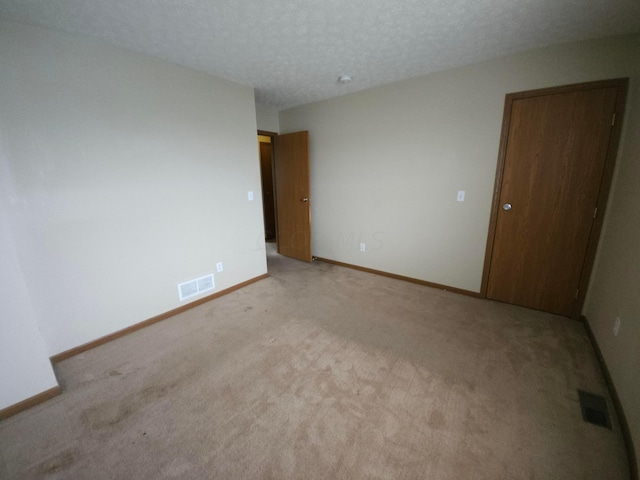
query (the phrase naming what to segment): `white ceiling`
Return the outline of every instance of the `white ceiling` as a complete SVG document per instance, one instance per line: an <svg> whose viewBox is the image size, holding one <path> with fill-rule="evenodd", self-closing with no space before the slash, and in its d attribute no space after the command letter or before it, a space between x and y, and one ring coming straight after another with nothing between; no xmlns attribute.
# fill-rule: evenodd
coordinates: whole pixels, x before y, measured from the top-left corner
<svg viewBox="0 0 640 480"><path fill-rule="evenodd" d="M559 43L640 31L640 0L261 0L0 0L0 19L43 25L92 36L129 49L151 55L256 88L256 102L283 109L444 69L533 48ZM336 80L344 74L350 75L354 81L346 86Z"/></svg>

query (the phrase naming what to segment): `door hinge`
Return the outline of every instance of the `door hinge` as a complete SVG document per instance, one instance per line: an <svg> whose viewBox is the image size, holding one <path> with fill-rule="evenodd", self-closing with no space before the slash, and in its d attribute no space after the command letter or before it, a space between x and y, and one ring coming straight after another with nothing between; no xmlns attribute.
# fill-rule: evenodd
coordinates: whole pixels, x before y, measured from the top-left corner
<svg viewBox="0 0 640 480"><path fill-rule="evenodd" d="M597 215L598 208L596 207L595 206L593 217L593 219L595 219Z"/></svg>
<svg viewBox="0 0 640 480"><path fill-rule="evenodd" d="M573 298L578 299L579 293L579 289L576 289L575 296L575 297Z"/></svg>
<svg viewBox="0 0 640 480"><path fill-rule="evenodd" d="M614 112L612 119L611 126L614 126L616 117L616 115Z"/></svg>

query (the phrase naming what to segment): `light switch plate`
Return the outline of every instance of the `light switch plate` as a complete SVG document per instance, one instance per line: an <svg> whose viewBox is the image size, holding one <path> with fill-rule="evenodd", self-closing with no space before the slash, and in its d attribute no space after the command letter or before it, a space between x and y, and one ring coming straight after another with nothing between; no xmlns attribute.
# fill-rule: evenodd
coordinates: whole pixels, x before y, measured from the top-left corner
<svg viewBox="0 0 640 480"><path fill-rule="evenodd" d="M460 202L464 202L465 198L465 191L461 190L457 192L457 201Z"/></svg>
<svg viewBox="0 0 640 480"><path fill-rule="evenodd" d="M254 196L253 191L249 191L248 194L248 199L249 201L253 201L254 200Z"/></svg>

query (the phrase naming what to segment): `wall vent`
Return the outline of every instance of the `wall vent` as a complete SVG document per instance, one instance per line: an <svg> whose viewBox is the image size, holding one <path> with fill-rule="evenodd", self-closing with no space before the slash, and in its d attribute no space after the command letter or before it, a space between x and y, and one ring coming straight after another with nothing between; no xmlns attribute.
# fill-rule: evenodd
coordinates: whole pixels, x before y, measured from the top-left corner
<svg viewBox="0 0 640 480"><path fill-rule="evenodd" d="M213 290L215 288L214 277L212 273L204 276L185 282L179 284L178 287L180 301L182 301L200 294L207 291Z"/></svg>

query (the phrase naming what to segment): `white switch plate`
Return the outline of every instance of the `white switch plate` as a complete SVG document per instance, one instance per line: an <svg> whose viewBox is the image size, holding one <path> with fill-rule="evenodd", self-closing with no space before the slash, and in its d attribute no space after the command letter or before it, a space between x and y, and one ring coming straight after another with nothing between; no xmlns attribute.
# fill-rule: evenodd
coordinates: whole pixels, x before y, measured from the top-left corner
<svg viewBox="0 0 640 480"><path fill-rule="evenodd" d="M217 272L222 272L223 270L223 264L222 262L218 262L216 265Z"/></svg>
<svg viewBox="0 0 640 480"><path fill-rule="evenodd" d="M249 201L253 201L254 197L253 191L249 191L248 194L248 199Z"/></svg>
<svg viewBox="0 0 640 480"><path fill-rule="evenodd" d="M465 191L460 190L460 191L457 192L457 201L460 202L464 202L465 198Z"/></svg>
<svg viewBox="0 0 640 480"><path fill-rule="evenodd" d="M365 252L366 248L366 247L365 243L360 243L360 250L361 252Z"/></svg>

